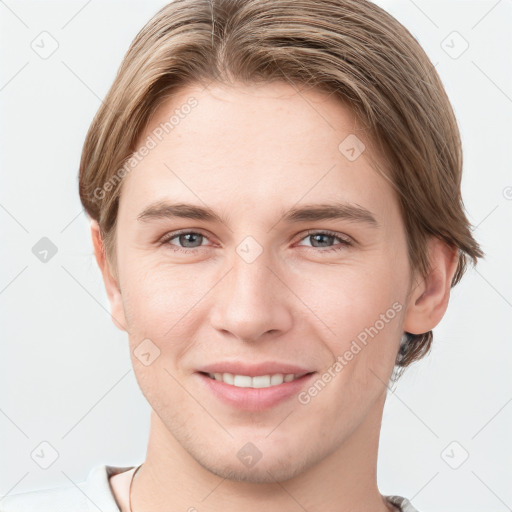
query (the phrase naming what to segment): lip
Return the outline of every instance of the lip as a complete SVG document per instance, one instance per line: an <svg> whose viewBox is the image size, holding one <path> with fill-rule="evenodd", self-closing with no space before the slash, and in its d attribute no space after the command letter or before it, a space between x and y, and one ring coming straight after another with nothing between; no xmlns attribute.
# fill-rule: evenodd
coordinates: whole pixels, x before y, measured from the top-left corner
<svg viewBox="0 0 512 512"><path fill-rule="evenodd" d="M275 406L292 397L297 395L311 380L315 376L317 372L309 373L290 382L284 382L281 384L264 388L239 387L222 382L211 378L206 374L199 372L196 374L207 390L224 403L232 407L242 410L256 412L265 410ZM273 371L272 373L285 373ZM230 372L218 372L221 373L232 373ZM293 373L292 370L287 373ZM243 375L248 373L239 373Z"/></svg>
<svg viewBox="0 0 512 512"><path fill-rule="evenodd" d="M292 374L301 376L314 371L314 370L291 364L274 362L276 361L263 362L255 364L244 363L239 361L227 361L210 364L198 369L197 372L212 373L229 373L237 375L243 375L252 377L257 376L282 373L280 374Z"/></svg>

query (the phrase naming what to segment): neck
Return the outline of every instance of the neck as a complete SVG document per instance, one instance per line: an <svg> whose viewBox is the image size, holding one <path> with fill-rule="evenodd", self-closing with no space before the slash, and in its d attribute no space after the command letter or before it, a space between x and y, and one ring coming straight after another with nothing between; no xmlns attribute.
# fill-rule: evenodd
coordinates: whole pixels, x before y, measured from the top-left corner
<svg viewBox="0 0 512 512"><path fill-rule="evenodd" d="M272 476L267 484L223 478L201 465L177 442L156 414L152 412L150 434L146 459L132 487L132 511L195 510L206 512L222 511L227 512L242 510L249 512L260 512L263 506L267 512L279 512L290 507L299 507L309 510L326 510L340 512L383 512L395 509L379 493L376 480L377 457L380 428L385 397L385 392L376 402L366 417L336 449L316 464L302 468L291 478L280 480L277 471L268 471Z"/></svg>

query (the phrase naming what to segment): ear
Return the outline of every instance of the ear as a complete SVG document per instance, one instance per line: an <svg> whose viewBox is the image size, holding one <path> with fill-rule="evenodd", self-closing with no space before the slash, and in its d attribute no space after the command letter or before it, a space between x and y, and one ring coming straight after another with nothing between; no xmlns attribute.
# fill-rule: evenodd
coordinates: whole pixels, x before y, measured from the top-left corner
<svg viewBox="0 0 512 512"><path fill-rule="evenodd" d="M90 226L96 261L102 273L104 283L111 308L111 315L113 323L121 330L126 331L126 321L120 288L111 271L110 266L106 257L100 230L97 221L91 219Z"/></svg>
<svg viewBox="0 0 512 512"><path fill-rule="evenodd" d="M431 264L431 272L425 277L417 277L416 282L412 284L413 288L408 301L404 322L404 331L414 334L421 334L432 330L440 321L444 315L448 305L452 280L457 268L458 260L458 249L435 237L431 237L428 242L429 259Z"/></svg>

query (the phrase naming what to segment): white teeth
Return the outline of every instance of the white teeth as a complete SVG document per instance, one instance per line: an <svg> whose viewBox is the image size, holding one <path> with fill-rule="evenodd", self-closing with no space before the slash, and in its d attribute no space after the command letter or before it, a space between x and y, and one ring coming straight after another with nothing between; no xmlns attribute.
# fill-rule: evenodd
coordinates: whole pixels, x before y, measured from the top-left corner
<svg viewBox="0 0 512 512"><path fill-rule="evenodd" d="M238 387L265 388L282 384L284 382L291 382L296 378L294 374L281 374L265 375L252 377L244 375L235 375L228 373L208 373L210 378Z"/></svg>
<svg viewBox="0 0 512 512"><path fill-rule="evenodd" d="M258 376L252 377L252 387L256 388L260 388L269 387L271 384L271 379L269 375L266 375L262 376Z"/></svg>
<svg viewBox="0 0 512 512"><path fill-rule="evenodd" d="M249 376L238 375L234 375L234 381L233 385L237 387L251 387L252 385L252 378Z"/></svg>
<svg viewBox="0 0 512 512"><path fill-rule="evenodd" d="M276 375L272 375L270 379L270 385L278 385L283 383L284 376L281 374L274 374Z"/></svg>
<svg viewBox="0 0 512 512"><path fill-rule="evenodd" d="M228 373L223 373L225 374L218 374L221 376L218 378L216 378L216 380L220 380L228 384L234 385L234 377L232 374Z"/></svg>

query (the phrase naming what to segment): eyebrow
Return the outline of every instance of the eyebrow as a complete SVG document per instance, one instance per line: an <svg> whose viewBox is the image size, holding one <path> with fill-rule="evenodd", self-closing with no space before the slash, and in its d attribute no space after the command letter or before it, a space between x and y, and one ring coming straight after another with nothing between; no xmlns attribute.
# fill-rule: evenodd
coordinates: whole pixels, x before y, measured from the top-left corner
<svg viewBox="0 0 512 512"><path fill-rule="evenodd" d="M296 223L308 221L335 220L344 220L366 224L371 227L378 228L379 224L372 212L365 208L358 205L347 203L335 203L333 204L321 204L307 205L299 207L294 207L282 213L281 217L281 221L287 223ZM140 221L149 221L155 219L178 218L184 218L211 222L226 223L222 217L209 207L183 203L170 203L162 201L152 204L145 208L136 218Z"/></svg>
<svg viewBox="0 0 512 512"><path fill-rule="evenodd" d="M378 228L379 224L372 212L365 208L358 205L347 203L337 203L333 204L328 204L308 205L301 207L293 207L284 214L283 221L290 223L308 221L333 220L338 220L338 219L368 224L370 227Z"/></svg>
<svg viewBox="0 0 512 512"><path fill-rule="evenodd" d="M138 215L137 219L141 221L147 221L155 219L173 218L175 217L214 222L224 223L223 219L209 207L204 207L183 203L169 203L160 201L152 204L147 207Z"/></svg>

